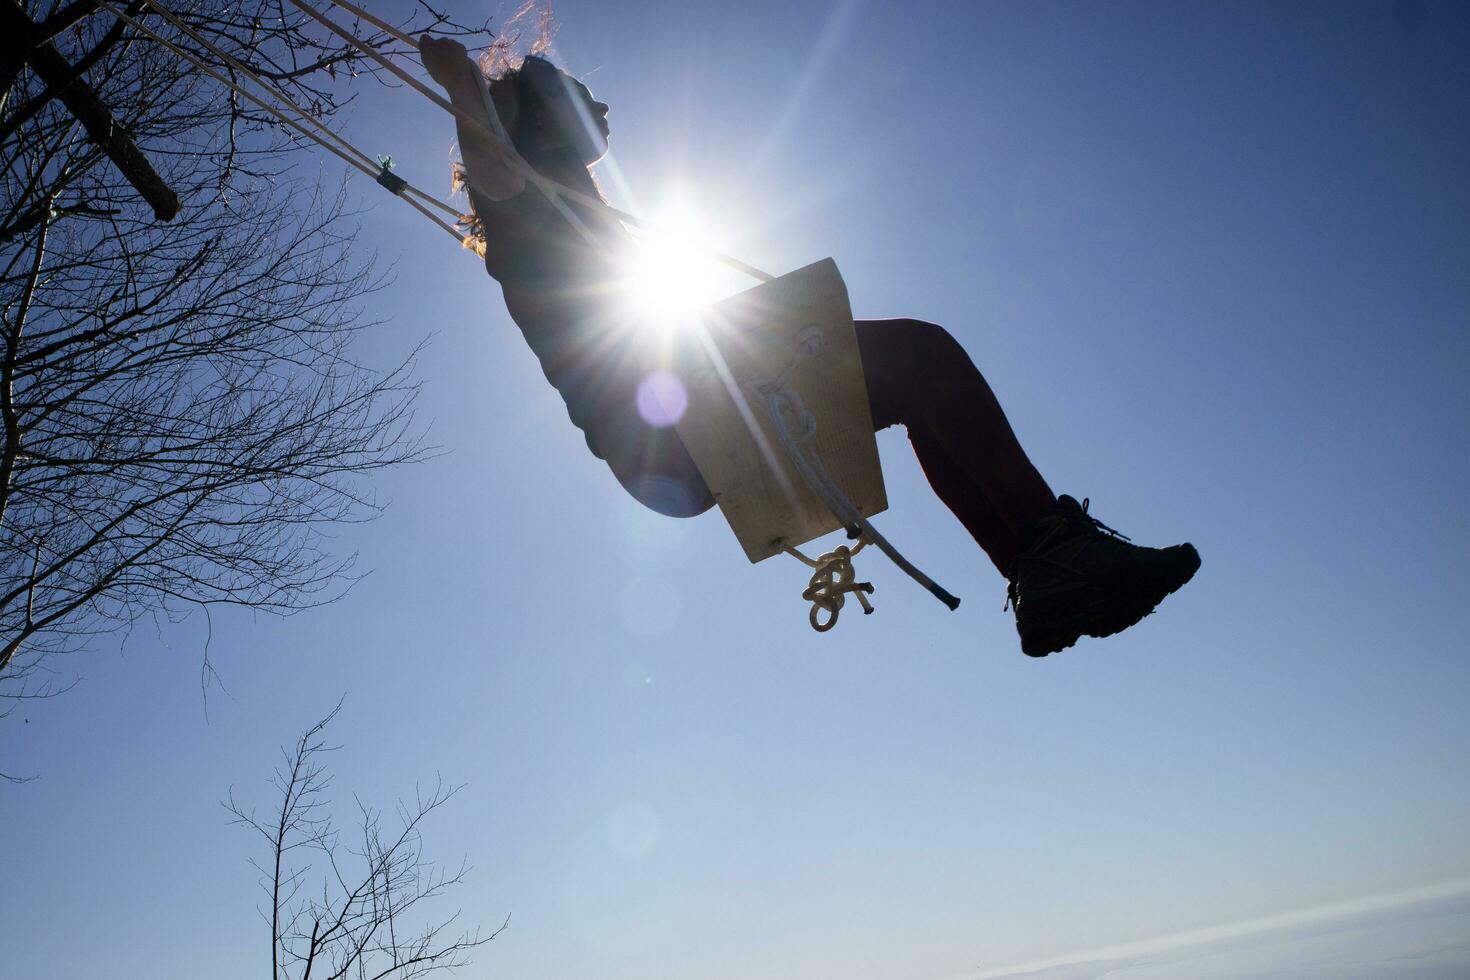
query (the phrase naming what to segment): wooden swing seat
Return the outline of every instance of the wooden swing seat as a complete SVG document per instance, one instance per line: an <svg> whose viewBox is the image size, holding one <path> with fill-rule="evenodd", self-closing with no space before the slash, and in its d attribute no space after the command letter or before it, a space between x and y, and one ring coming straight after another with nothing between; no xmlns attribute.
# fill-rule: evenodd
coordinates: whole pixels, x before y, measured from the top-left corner
<svg viewBox="0 0 1470 980"><path fill-rule="evenodd" d="M789 425L806 433L808 450L821 461L834 482L865 518L886 510L887 501L847 290L834 261L830 257L733 296L704 311L695 329L685 331L675 349L674 370L687 389L688 406L676 428L749 560L754 563L842 528L844 524L806 484L786 450L771 413L773 390Z"/></svg>

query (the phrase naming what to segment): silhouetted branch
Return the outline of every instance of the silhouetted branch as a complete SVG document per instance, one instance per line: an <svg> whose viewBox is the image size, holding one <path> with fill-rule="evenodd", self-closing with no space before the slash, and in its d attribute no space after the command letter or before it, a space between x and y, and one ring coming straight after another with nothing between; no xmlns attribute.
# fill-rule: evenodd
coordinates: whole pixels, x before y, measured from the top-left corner
<svg viewBox="0 0 1470 980"><path fill-rule="evenodd" d="M297 147L273 122L247 113L227 89L187 68L176 55L89 1L0 0L7 26L0 57L0 672L0 698L27 689L45 659L148 617L176 618L221 603L286 614L335 599L353 582L352 556L331 553L325 533L333 524L370 518L378 509L365 480L379 468L425 456L412 412L416 391L411 350L398 363L375 367L357 360L354 341L377 323L362 308L384 281L354 249L357 230L344 193L291 175ZM298 102L327 120L352 99L355 78L376 80L379 70L280 0L195 0L174 13L227 53L276 80ZM150 208L112 163L139 183L139 160L177 197L177 216L166 226L154 220L166 201L150 191ZM421 2L398 27L466 35L474 29ZM392 58L408 57L406 46L374 28L359 35ZM200 58L228 73L217 56L201 51Z"/></svg>
<svg viewBox="0 0 1470 980"><path fill-rule="evenodd" d="M422 827L429 816L452 799L459 789L438 778L431 793L415 792L414 801L398 803L396 828L389 831L380 812L357 800L359 847L342 847L325 795L331 779L322 756L335 749L323 740L322 731L341 709L341 702L322 720L303 733L275 771L271 783L280 801L267 820L237 802L232 790L224 805L235 823L262 839L270 857L263 863L253 860L269 908L258 910L270 928L273 979L308 980L314 975L334 980L350 976L380 980L399 980L467 965L470 951L496 938L510 920L485 936L478 929L455 931L458 911L418 928L401 932L401 920L421 905L430 905L464 880L470 868L464 863L450 871L424 859ZM325 860L329 873L320 875L320 892L304 892L312 866L297 854L314 852Z"/></svg>
<svg viewBox="0 0 1470 980"><path fill-rule="evenodd" d="M82 79L84 72L121 38L121 30L113 30L84 61L73 67L48 40L34 44L26 54L25 59L46 84L46 90L20 110L16 124L7 119L6 125L19 124L51 99L59 99L112 161L120 173L150 205L159 221L171 221L178 212L179 200L142 152L118 125L104 103ZM36 34L35 27L17 0L0 0L0 27L26 37Z"/></svg>

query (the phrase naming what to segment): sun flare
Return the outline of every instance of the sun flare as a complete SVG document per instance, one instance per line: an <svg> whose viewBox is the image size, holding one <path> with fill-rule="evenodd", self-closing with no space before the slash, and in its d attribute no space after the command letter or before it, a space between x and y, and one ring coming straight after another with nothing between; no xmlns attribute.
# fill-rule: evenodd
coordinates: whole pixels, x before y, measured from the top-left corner
<svg viewBox="0 0 1470 980"><path fill-rule="evenodd" d="M667 328L675 325L729 293L728 277L713 256L709 223L690 206L664 209L646 231L640 231L637 250L627 277L630 312L653 326Z"/></svg>

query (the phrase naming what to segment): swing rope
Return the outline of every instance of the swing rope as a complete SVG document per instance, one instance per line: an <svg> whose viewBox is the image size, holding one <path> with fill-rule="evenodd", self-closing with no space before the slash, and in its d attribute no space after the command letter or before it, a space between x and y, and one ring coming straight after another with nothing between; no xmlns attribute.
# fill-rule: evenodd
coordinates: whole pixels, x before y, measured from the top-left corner
<svg viewBox="0 0 1470 980"><path fill-rule="evenodd" d="M485 135L501 154L504 162L536 187L565 215L563 199L572 201L590 209L608 214L629 226L649 230L643 221L635 216L612 206L600 198L565 186L544 176L501 143L499 135L480 118L458 107L425 85L373 47L364 43L351 32L325 16L305 0L289 0L292 4L438 106ZM771 282L775 277L731 256L711 250L709 254L719 261L761 282ZM395 31L394 35L417 48L417 42ZM329 0L360 16L359 8ZM380 26L374 17L374 26Z"/></svg>
<svg viewBox="0 0 1470 980"><path fill-rule="evenodd" d="M213 68L107 0L98 0L98 6L173 52L176 56L271 115L285 126L318 144L402 199L466 247L474 240L425 208L426 203L459 220L463 210L441 201L392 172L391 156L374 159L321 122L319 118L295 102L153 0L143 0L152 11L302 119L298 122L264 99ZM452 105L377 51L300 0L291 2L445 110L490 137L508 165L534 184L577 230L596 245L595 239L580 218L566 205L563 196L593 209L601 209L624 223L654 233L633 215L612 207L599 198L566 187L543 176L513 152L507 153L499 136L476 117ZM714 258L760 281L769 281L775 277L728 255L712 252ZM417 42L354 5L344 8L417 49ZM482 95L489 98L481 78Z"/></svg>
<svg viewBox="0 0 1470 980"><path fill-rule="evenodd" d="M186 62L249 101L294 131L312 140L356 169L377 181L463 244L468 244L469 238L426 208L424 201L459 219L461 212L391 173L391 158L373 159L324 125L313 115L267 84L245 66L158 5L148 0L148 6L161 17L305 120L306 126L287 115L274 105L215 70L198 58L106 0L97 0L99 6L165 47Z"/></svg>
<svg viewBox="0 0 1470 980"><path fill-rule="evenodd" d="M417 49L418 44L417 40L362 8L344 0L331 0L334 4L412 48Z"/></svg>

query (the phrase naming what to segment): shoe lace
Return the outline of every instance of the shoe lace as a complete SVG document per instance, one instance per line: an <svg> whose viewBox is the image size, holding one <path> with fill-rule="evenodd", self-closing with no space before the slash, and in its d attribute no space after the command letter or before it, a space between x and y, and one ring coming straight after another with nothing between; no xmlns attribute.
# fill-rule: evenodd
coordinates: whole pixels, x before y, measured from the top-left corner
<svg viewBox="0 0 1470 980"><path fill-rule="evenodd" d="M1130 537L1107 525L1089 513L1090 498L1083 498L1079 510L1068 515L1069 523L1087 533L1104 534L1123 541L1131 541ZM1019 585L1020 573L1018 567L1013 569L1009 577L1006 601L1002 608L1003 613L1016 605L1019 598ZM1070 571L1067 565L1033 555L1027 555L1018 560L1017 565L1021 562L1037 562Z"/></svg>
<svg viewBox="0 0 1470 980"><path fill-rule="evenodd" d="M1129 537L1103 523L1089 513L1090 498L1084 498L1081 504L1081 516L1085 521L1088 528L1095 531L1103 532L1115 538L1125 541L1132 541Z"/></svg>

